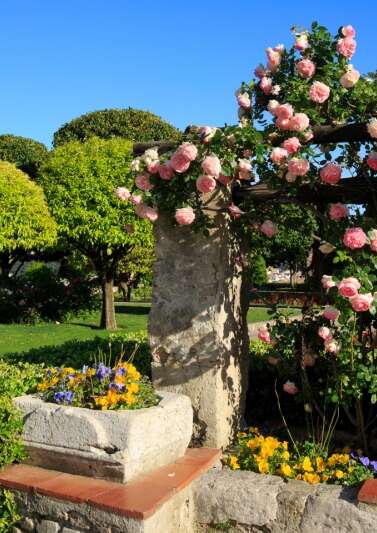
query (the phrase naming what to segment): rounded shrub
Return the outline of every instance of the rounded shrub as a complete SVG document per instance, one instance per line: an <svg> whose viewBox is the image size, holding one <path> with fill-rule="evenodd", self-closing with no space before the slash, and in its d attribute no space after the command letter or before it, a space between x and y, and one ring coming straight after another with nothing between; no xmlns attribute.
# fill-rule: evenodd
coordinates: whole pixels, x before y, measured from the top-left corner
<svg viewBox="0 0 377 533"><path fill-rule="evenodd" d="M34 179L41 165L47 157L48 151L45 145L35 140L25 137L8 134L0 135L0 160L7 161L14 164L19 169L27 174Z"/></svg>

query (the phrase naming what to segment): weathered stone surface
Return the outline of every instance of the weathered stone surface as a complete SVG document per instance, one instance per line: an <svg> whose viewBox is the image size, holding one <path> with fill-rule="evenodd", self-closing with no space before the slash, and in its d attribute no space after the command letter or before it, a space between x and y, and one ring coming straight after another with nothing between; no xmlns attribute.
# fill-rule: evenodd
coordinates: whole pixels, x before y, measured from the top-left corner
<svg viewBox="0 0 377 533"><path fill-rule="evenodd" d="M24 519L19 522L18 523L23 532L32 533L35 531L35 526L34 522L31 518L25 517Z"/></svg>
<svg viewBox="0 0 377 533"><path fill-rule="evenodd" d="M126 482L134 479L147 472L170 463L184 455L192 434L192 409L189 397L162 391L159 405L151 408L129 411L99 411L58 405L44 402L37 397L27 396L16 398L13 403L24 413L24 426L23 435L29 456L28 463L67 472Z"/></svg>
<svg viewBox="0 0 377 533"><path fill-rule="evenodd" d="M223 212L207 211L214 216L215 227L207 237L186 227L174 227L161 216L155 227L157 261L154 266L153 294L148 329L153 359L152 372L154 382L158 388L186 394L191 398L194 410L194 442L214 447L226 446L231 440L242 418L247 376L247 356L248 344L246 316L247 304L241 297L242 278L236 257L240 255L240 244L233 233L227 216ZM226 202L221 198L209 198L209 207L226 210Z"/></svg>
<svg viewBox="0 0 377 533"><path fill-rule="evenodd" d="M82 533L78 530L65 527L62 529L62 533Z"/></svg>
<svg viewBox="0 0 377 533"><path fill-rule="evenodd" d="M37 526L37 532L40 533L58 533L60 529L60 528L59 524L53 521L49 520L42 520Z"/></svg>

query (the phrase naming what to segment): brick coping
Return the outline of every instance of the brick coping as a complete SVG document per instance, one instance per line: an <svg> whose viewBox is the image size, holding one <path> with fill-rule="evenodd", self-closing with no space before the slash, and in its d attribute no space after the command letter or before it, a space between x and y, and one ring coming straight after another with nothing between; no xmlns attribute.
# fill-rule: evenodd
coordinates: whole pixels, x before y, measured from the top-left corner
<svg viewBox="0 0 377 533"><path fill-rule="evenodd" d="M205 472L215 465L221 456L221 451L213 448L189 448L183 457L164 467L155 470L139 480L124 484L76 475L68 474L53 470L49 470L24 464L8 465L0 474L0 486L12 490L17 490L36 493L56 499L88 504L113 513L141 520L145 519L153 515L159 507Z"/></svg>

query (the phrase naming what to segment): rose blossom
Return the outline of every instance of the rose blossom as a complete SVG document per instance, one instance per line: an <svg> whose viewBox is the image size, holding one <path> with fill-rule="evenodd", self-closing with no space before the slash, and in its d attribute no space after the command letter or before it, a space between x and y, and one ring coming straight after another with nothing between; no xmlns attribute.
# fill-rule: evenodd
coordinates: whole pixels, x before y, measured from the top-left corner
<svg viewBox="0 0 377 533"><path fill-rule="evenodd" d="M219 182L225 186L229 185L229 184L232 180L233 179L232 176L228 176L221 174L220 174L217 179L218 181Z"/></svg>
<svg viewBox="0 0 377 533"><path fill-rule="evenodd" d="M341 31L344 37L351 37L351 38L355 37L356 33L356 32L352 25L343 26Z"/></svg>
<svg viewBox="0 0 377 533"><path fill-rule="evenodd" d="M212 127L208 126L204 126L200 128L199 132L199 136L201 140L204 144L208 144L212 138L213 138L217 131L217 128Z"/></svg>
<svg viewBox="0 0 377 533"><path fill-rule="evenodd" d="M310 166L308 161L306 159L296 158L292 158L288 163L288 171L294 175L297 176L302 176L306 175L309 170Z"/></svg>
<svg viewBox="0 0 377 533"><path fill-rule="evenodd" d="M340 348L338 343L331 338L329 339L327 339L324 344L325 348L325 350L332 354L336 355L338 352Z"/></svg>
<svg viewBox="0 0 377 533"><path fill-rule="evenodd" d="M290 172L287 172L285 175L285 180L289 183L294 183L296 180L297 178L298 177Z"/></svg>
<svg viewBox="0 0 377 533"><path fill-rule="evenodd" d="M357 227L353 228L348 228L345 233L343 237L343 242L345 246L351 249L360 249L366 244L367 240L367 236L361 228Z"/></svg>
<svg viewBox="0 0 377 533"><path fill-rule="evenodd" d="M338 290L342 297L350 298L356 296L361 286L360 282L355 278L354 277L350 277L348 278L344 278L338 285Z"/></svg>
<svg viewBox="0 0 377 533"><path fill-rule="evenodd" d="M272 151L270 155L270 158L273 163L279 165L283 163L286 159L288 156L288 151L284 148L275 147Z"/></svg>
<svg viewBox="0 0 377 533"><path fill-rule="evenodd" d="M181 208L176 210L175 217L176 222L180 225L188 225L192 224L195 219L195 213L192 207L187 207L185 208Z"/></svg>
<svg viewBox="0 0 377 533"><path fill-rule="evenodd" d="M136 206L142 203L142 196L136 194L132 194L130 198L131 203Z"/></svg>
<svg viewBox="0 0 377 533"><path fill-rule="evenodd" d="M376 118L372 118L369 122L367 126L367 128L369 135L373 138L377 138L377 120Z"/></svg>
<svg viewBox="0 0 377 533"><path fill-rule="evenodd" d="M290 120L290 128L291 130L300 132L306 130L309 126L310 123L309 118L305 113L296 113Z"/></svg>
<svg viewBox="0 0 377 533"><path fill-rule="evenodd" d="M339 316L340 315L340 311L336 308L332 306L326 306L323 312L323 317L331 321L335 321Z"/></svg>
<svg viewBox="0 0 377 533"><path fill-rule="evenodd" d="M274 47L276 48L268 48L266 49L266 53L268 60L268 69L272 72L276 71L280 64L282 51L279 47Z"/></svg>
<svg viewBox="0 0 377 533"><path fill-rule="evenodd" d="M377 239L372 239L370 242L370 248L372 252L377 252Z"/></svg>
<svg viewBox="0 0 377 533"><path fill-rule="evenodd" d="M247 92L240 94L237 97L237 101L239 106L244 109L249 110L251 107L251 101L249 96Z"/></svg>
<svg viewBox="0 0 377 533"><path fill-rule="evenodd" d="M356 49L356 41L352 38L354 37L348 37L348 36L338 40L336 47L338 53L342 55L348 59L351 59Z"/></svg>
<svg viewBox="0 0 377 533"><path fill-rule="evenodd" d="M141 218L147 219L152 222L156 221L158 217L158 214L156 210L142 203L141 203L135 207L135 214Z"/></svg>
<svg viewBox="0 0 377 533"><path fill-rule="evenodd" d="M147 169L150 174L154 174L158 172L160 165L160 164L159 160L154 160L147 165Z"/></svg>
<svg viewBox="0 0 377 533"><path fill-rule="evenodd" d="M172 156L170 160L170 165L172 169L178 173L182 173L187 171L189 167L191 162L184 154L179 151L176 151Z"/></svg>
<svg viewBox="0 0 377 533"><path fill-rule="evenodd" d="M325 289L329 289L335 286L337 284L333 280L332 276L327 275L323 275L321 279L321 283L323 288Z"/></svg>
<svg viewBox="0 0 377 533"><path fill-rule="evenodd" d="M260 80L259 86L262 91L265 95L269 95L271 93L272 87L272 79L265 76Z"/></svg>
<svg viewBox="0 0 377 533"><path fill-rule="evenodd" d="M371 151L368 155L367 160L367 164L372 170L377 171L377 152L375 151Z"/></svg>
<svg viewBox="0 0 377 533"><path fill-rule="evenodd" d="M285 150L290 154L294 154L295 153L300 149L301 145L300 140L296 137L290 137L284 141L282 145Z"/></svg>
<svg viewBox="0 0 377 533"><path fill-rule="evenodd" d="M259 229L260 229L261 232L269 238L271 238L276 234L278 230L276 225L270 220L267 220L262 223Z"/></svg>
<svg viewBox="0 0 377 533"><path fill-rule="evenodd" d="M243 152L243 157L246 158L250 158L253 154L252 150L250 149L245 149Z"/></svg>
<svg viewBox="0 0 377 533"><path fill-rule="evenodd" d="M330 207L329 212L329 216L331 220L338 221L349 216L349 211L346 205L345 205L341 203L337 203L335 204L331 204Z"/></svg>
<svg viewBox="0 0 377 533"><path fill-rule="evenodd" d="M197 148L194 144L188 142L184 142L186 143L181 144L178 149L177 152L178 152L188 160L191 161L189 162L194 161L197 157L198 153L198 149Z"/></svg>
<svg viewBox="0 0 377 533"><path fill-rule="evenodd" d="M291 120L293 119L286 119L279 117L278 119L277 117L275 124L278 129L285 131L291 129Z"/></svg>
<svg viewBox="0 0 377 533"><path fill-rule="evenodd" d="M288 380L284 383L283 388L283 389L286 393L294 395L297 394L298 390L298 389L294 382Z"/></svg>
<svg viewBox="0 0 377 533"><path fill-rule="evenodd" d="M221 170L221 164L219 158L216 156L206 156L203 161L201 165L202 168L205 174L207 174L216 177L220 174Z"/></svg>
<svg viewBox="0 0 377 533"><path fill-rule="evenodd" d="M238 169L242 172L250 172L252 168L251 162L247 159L246 158L244 159L239 159L238 162Z"/></svg>
<svg viewBox="0 0 377 533"><path fill-rule="evenodd" d="M277 109L280 105L278 101L273 99L269 101L267 107L268 111L273 115L276 116L276 111Z"/></svg>
<svg viewBox="0 0 377 533"><path fill-rule="evenodd" d="M139 171L141 167L140 166L140 158L136 158L131 162L131 166L130 167L133 172L137 172Z"/></svg>
<svg viewBox="0 0 377 533"><path fill-rule="evenodd" d="M129 199L131 195L130 191L125 187L117 187L115 191L115 193L119 200L125 201Z"/></svg>
<svg viewBox="0 0 377 533"><path fill-rule="evenodd" d="M196 181L196 187L200 193L208 193L213 191L216 187L216 181L213 177L206 175L201 175Z"/></svg>
<svg viewBox="0 0 377 533"><path fill-rule="evenodd" d="M266 76L266 70L263 65L260 64L255 68L254 73L255 76L260 79Z"/></svg>
<svg viewBox="0 0 377 533"><path fill-rule="evenodd" d="M368 238L369 236L370 240L374 240L377 239L377 229L371 229L368 233Z"/></svg>
<svg viewBox="0 0 377 533"><path fill-rule="evenodd" d="M333 185L339 182L341 178L341 176L342 170L340 165L336 163L328 162L320 171L320 177L323 182L329 184Z"/></svg>
<svg viewBox="0 0 377 533"><path fill-rule="evenodd" d="M278 106L275 110L275 114L278 118L285 119L290 119L293 115L294 111L292 105L288 104L290 103L286 103Z"/></svg>
<svg viewBox="0 0 377 533"><path fill-rule="evenodd" d="M267 327L263 326L258 329L258 339L266 343L271 344L271 340L269 331L268 331Z"/></svg>
<svg viewBox="0 0 377 533"><path fill-rule="evenodd" d="M297 63L296 66L299 76L305 79L309 79L315 74L316 68L315 64L309 59L303 59Z"/></svg>
<svg viewBox="0 0 377 533"><path fill-rule="evenodd" d="M355 86L355 84L359 81L360 77L360 72L355 69L351 66L350 66L346 72L341 76L340 80L340 84L345 88L349 89Z"/></svg>
<svg viewBox="0 0 377 533"><path fill-rule="evenodd" d="M278 85L273 85L271 92L272 95L276 96L280 93L281 89L282 88Z"/></svg>
<svg viewBox="0 0 377 533"><path fill-rule="evenodd" d="M141 174L137 176L136 175L135 182L136 186L141 190L145 192L146 192L150 191L153 187L154 186L150 183L149 174Z"/></svg>
<svg viewBox="0 0 377 533"><path fill-rule="evenodd" d="M324 340L328 340L326 339L332 338L331 330L328 327L324 326L323 326L318 329L318 335Z"/></svg>
<svg viewBox="0 0 377 533"><path fill-rule="evenodd" d="M317 81L311 85L309 92L310 99L316 103L323 103L329 98L330 92L330 88L325 84L321 82Z"/></svg>
<svg viewBox="0 0 377 533"><path fill-rule="evenodd" d="M307 33L302 33L296 37L296 40L294 45L296 49L297 50L302 51L308 48L309 46Z"/></svg>
<svg viewBox="0 0 377 533"><path fill-rule="evenodd" d="M368 294L359 294L349 299L350 302L353 310L357 312L363 312L369 310L372 303L374 299L372 294L370 293L366 293Z"/></svg>
<svg viewBox="0 0 377 533"><path fill-rule="evenodd" d="M173 178L174 174L174 171L169 162L168 162L161 165L159 165L158 172L162 180L169 180Z"/></svg>
<svg viewBox="0 0 377 533"><path fill-rule="evenodd" d="M232 217L236 219L240 218L241 215L245 213L237 206L232 203L228 207L228 209Z"/></svg>

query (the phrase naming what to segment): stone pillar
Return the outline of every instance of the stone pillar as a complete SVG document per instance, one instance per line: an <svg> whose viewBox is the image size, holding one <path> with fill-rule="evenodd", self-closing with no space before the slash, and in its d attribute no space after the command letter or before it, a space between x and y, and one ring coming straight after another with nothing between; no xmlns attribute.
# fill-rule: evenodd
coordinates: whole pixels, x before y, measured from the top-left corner
<svg viewBox="0 0 377 533"><path fill-rule="evenodd" d="M215 224L209 236L194 232L188 227L177 227L161 218L155 226L156 250L152 304L148 328L153 360L152 373L155 386L159 389L187 394L191 399L194 411L194 428L193 443L206 446L225 447L230 443L242 420L247 382L248 362L247 302L241 297L242 277L236 258L240 253L239 242L232 231L228 214L212 212ZM212 200L211 207L220 205Z"/></svg>

